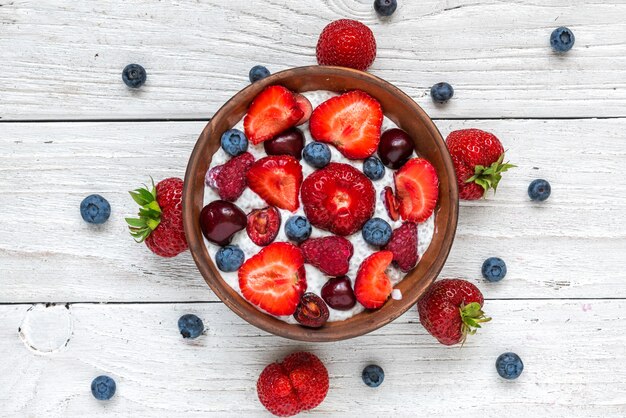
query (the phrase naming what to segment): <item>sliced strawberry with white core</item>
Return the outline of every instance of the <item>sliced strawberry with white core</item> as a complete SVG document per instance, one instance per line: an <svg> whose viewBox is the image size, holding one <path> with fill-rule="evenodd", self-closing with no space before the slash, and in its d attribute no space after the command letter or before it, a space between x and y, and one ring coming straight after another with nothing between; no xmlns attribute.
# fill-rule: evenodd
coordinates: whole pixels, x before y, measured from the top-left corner
<svg viewBox="0 0 626 418"><path fill-rule="evenodd" d="M302 295L306 290L307 286L304 259L299 248L289 243L278 242L271 244L244 262L238 272L239 284L242 294L247 301L273 315L293 315Z"/></svg>
<svg viewBox="0 0 626 418"><path fill-rule="evenodd" d="M302 167L296 159L290 156L282 155L264 157L253 164L249 170L246 176L248 187L262 198L270 205L293 212L299 208L299 193L302 182Z"/></svg>
<svg viewBox="0 0 626 418"><path fill-rule="evenodd" d="M244 130L247 138L254 144L258 144L273 137L294 126L302 119L304 113L300 108L293 93L284 87L280 86L269 86L262 91L252 102L244 119Z"/></svg>
<svg viewBox="0 0 626 418"><path fill-rule="evenodd" d="M355 90L339 96L334 97L320 104L312 113L309 126L312 137L319 142L332 143L348 159L363 159L372 155L376 150L380 141L383 113L380 103L363 91Z"/></svg>
<svg viewBox="0 0 626 418"><path fill-rule="evenodd" d="M311 102L303 95L298 93L293 93L299 108L303 111L304 115L296 124L297 127L307 122L310 118L313 110Z"/></svg>
<svg viewBox="0 0 626 418"><path fill-rule="evenodd" d="M413 222L423 222L431 216L436 206L438 199L438 187L439 183L437 174L433 164L422 158L413 158L408 161L395 173L394 178L396 190L396 195L399 205L399 212L403 220Z"/></svg>
<svg viewBox="0 0 626 418"><path fill-rule="evenodd" d="M385 271L393 260L393 253L390 251L380 251L372 254L364 260L358 270L355 282L354 292L357 299L366 309L377 309L383 306L389 297L393 289L391 282Z"/></svg>

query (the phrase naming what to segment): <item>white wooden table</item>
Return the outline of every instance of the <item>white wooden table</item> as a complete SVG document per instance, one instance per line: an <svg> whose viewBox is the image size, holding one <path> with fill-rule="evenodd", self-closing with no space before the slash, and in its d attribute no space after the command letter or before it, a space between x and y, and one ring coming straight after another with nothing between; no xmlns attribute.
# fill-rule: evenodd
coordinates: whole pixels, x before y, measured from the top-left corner
<svg viewBox="0 0 626 418"><path fill-rule="evenodd" d="M255 382L264 365L302 348L318 354L328 367L332 384L327 398L311 416L460 416L468 412L478 416L626 416L626 193L623 170L626 151L626 1L399 0L400 7L391 20L382 22L373 13L371 0L97 0L0 0L0 416L267 416L256 397ZM402 88L432 115L444 136L454 129L476 127L495 132L519 167L507 174L495 198L462 204L457 238L441 277L466 277L478 285L487 297L485 309L494 319L461 349L441 347L419 324L415 309L372 335L334 344L305 344L274 337L247 324L216 299L202 279L188 253L171 260L159 259L130 239L123 218L136 210L126 191L152 177L183 176L190 150L205 123L224 101L247 84L247 72L253 64L265 64L273 71L315 63L314 48L319 32L330 20L355 17L372 27L378 42L378 57L371 71ZM113 215L102 228L86 225L79 216L78 203L89 193L101 193L112 203ZM494 370L495 357L508 350L518 352L526 366L518 381L503 381ZM187 312L199 315L208 327L205 337L185 342L178 334L176 318ZM562 24L573 29L577 45L562 58L552 53L547 42L551 31ZM495 255L505 258L510 272L502 282L490 285L479 276L483 259ZM92 377L106 373L117 380L118 392L110 402L97 402L88 390ZM130 62L141 63L148 71L148 83L136 92L121 83L121 69ZM550 180L554 193L543 205L531 204L526 195L527 184L538 176ZM359 376L363 365L378 362L386 371L385 383L376 390L364 386ZM429 85L446 80L455 87L455 97L447 106L434 106L428 95Z"/></svg>

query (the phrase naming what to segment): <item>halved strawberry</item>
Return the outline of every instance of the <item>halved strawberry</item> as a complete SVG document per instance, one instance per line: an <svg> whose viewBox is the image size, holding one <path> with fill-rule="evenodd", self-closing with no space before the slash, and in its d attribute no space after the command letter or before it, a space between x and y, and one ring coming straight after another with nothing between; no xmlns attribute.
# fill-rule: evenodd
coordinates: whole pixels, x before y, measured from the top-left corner
<svg viewBox="0 0 626 418"><path fill-rule="evenodd" d="M438 197L438 177L435 169L430 162L422 158L413 158L406 162L404 166L397 171L394 176L394 180L396 189L396 197L399 203L399 213L404 220L412 222L422 222L431 216L437 203Z"/></svg>
<svg viewBox="0 0 626 418"><path fill-rule="evenodd" d="M372 155L376 150L380 140L383 115L380 103L363 91L356 90L334 97L320 104L312 113L309 126L312 137L318 141L334 144L339 151L346 157L350 159L363 159Z"/></svg>
<svg viewBox="0 0 626 418"><path fill-rule="evenodd" d="M302 125L310 119L313 110L312 105L308 99L304 95L297 93L293 93L299 108L303 111L304 115L296 124L296 126Z"/></svg>
<svg viewBox="0 0 626 418"><path fill-rule="evenodd" d="M304 112L300 109L292 92L284 87L280 86L269 86L262 91L252 102L244 119L244 130L247 138L254 144L258 144L269 139L293 126L304 116Z"/></svg>
<svg viewBox="0 0 626 418"><path fill-rule="evenodd" d="M249 237L256 245L265 246L271 243L277 237L281 223L281 216L279 210L274 207L268 207L268 208L253 210L247 216L247 225L246 230Z"/></svg>
<svg viewBox="0 0 626 418"><path fill-rule="evenodd" d="M299 208L299 193L302 182L302 167L296 159L290 156L284 155L272 156L265 157L255 162L248 171L246 176L248 187L262 198L270 205L293 212Z"/></svg>
<svg viewBox="0 0 626 418"><path fill-rule="evenodd" d="M304 264L304 259L299 248L289 243L277 242L265 247L257 254L245 261L238 271L239 286L245 299L252 304L273 315L293 315L302 295L306 291L307 285Z"/></svg>
<svg viewBox="0 0 626 418"><path fill-rule="evenodd" d="M383 197L382 195L384 205L387 210L389 216L392 220L397 221L400 216L398 212L399 206L398 202L395 196L391 187L385 186L383 193Z"/></svg>
<svg viewBox="0 0 626 418"><path fill-rule="evenodd" d="M357 299L366 309L376 309L381 307L389 297L393 289L391 282L385 271L393 259L393 253L390 251L380 251L372 254L364 260L358 270L355 282L354 292Z"/></svg>
<svg viewBox="0 0 626 418"><path fill-rule="evenodd" d="M371 181L359 170L350 165L341 163L330 163L325 167L312 173L303 182L301 196L305 213L311 224L319 228L344 236L352 234L359 230L367 220L374 216L376 193Z"/></svg>

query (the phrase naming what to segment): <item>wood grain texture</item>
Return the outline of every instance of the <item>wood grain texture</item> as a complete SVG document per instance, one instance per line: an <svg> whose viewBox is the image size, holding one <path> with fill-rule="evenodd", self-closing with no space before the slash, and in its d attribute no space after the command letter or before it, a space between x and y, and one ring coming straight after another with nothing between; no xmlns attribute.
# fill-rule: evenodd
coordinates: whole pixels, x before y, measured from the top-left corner
<svg viewBox="0 0 626 418"><path fill-rule="evenodd" d="M216 300L198 272L188 253L172 259L154 257L143 245L135 245L128 234L123 218L136 212L135 205L126 192L153 177L182 176L193 145L204 124L199 122L147 123L28 123L4 124L0 136L0 262L3 270L0 302L95 301L205 301ZM505 175L497 194L476 202L462 202L457 237L441 277L466 277L479 284L488 298L535 298L626 297L622 256L626 251L626 186L619 175L624 157L624 119L608 120L513 121L495 120L436 121L444 137L453 129L476 127L492 131L502 139L510 159L519 166ZM100 193L112 202L112 216L106 225L96 227L83 223L78 208L80 201L89 193ZM499 284L487 284L479 276L483 259L494 255L504 257L508 266L508 277ZM550 199L542 204L530 203L526 193L528 183L539 176L548 179L554 188Z"/></svg>
<svg viewBox="0 0 626 418"><path fill-rule="evenodd" d="M330 375L330 391L325 401L309 415L352 417L362 415L380 417L413 415L456 417L472 413L482 416L621 417L626 413L626 370L621 366L626 360L626 303L622 301L585 300L581 301L488 301L484 307L495 319L469 340L463 348L441 346L419 325L416 311L412 310L385 328L354 340L329 344L298 343L269 335L245 323L222 304L103 305L83 304L50 307L22 305L0 306L0 388L1 416L19 416L269 416L257 400L255 383L263 367L293 351L304 350L316 353L326 364ZM70 318L71 336L68 343L55 352L45 354L27 347L22 340L44 335L52 338L64 330L44 328L45 316ZM494 365L496 357L504 351L516 351L524 361L525 370L517 381L505 381L497 375ZM182 340L175 325L179 316L189 312L199 315L208 327L206 334L193 341ZM98 374L111 375L117 381L117 393L111 402L98 402L90 395L89 384ZM375 362L385 369L385 382L377 389L366 388L360 377L362 367ZM23 328L33 313L37 311L38 327Z"/></svg>
<svg viewBox="0 0 626 418"><path fill-rule="evenodd" d="M575 117L626 116L626 3L620 0L601 1L527 0L504 1L432 0L403 2L390 20L380 20L374 13L371 0L238 0L118 1L79 2L71 0L0 0L1 54L0 64L1 120L153 118L208 118L231 96L247 84L248 69L256 63L266 64L274 72L292 67L315 64L315 44L324 25L339 18L356 18L371 27L377 37L378 57L370 71L407 92L434 117ZM554 55L549 46L550 31L563 24L574 31L577 45L565 56ZM126 88L121 81L121 69L132 61L146 66L149 82L137 92ZM434 106L428 94L431 84L447 80L455 87L455 98L446 106Z"/></svg>

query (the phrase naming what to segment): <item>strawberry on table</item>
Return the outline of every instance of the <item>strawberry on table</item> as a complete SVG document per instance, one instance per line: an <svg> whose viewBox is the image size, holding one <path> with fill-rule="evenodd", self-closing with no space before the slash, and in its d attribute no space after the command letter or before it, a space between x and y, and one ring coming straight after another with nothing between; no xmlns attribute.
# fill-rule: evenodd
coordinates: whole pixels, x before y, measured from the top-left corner
<svg viewBox="0 0 626 418"><path fill-rule="evenodd" d="M343 66L363 71L367 70L373 62L376 56L376 42L373 33L367 26L360 22L349 19L341 19L330 23L325 27L320 35L316 48L316 53L318 64L323 65Z"/></svg>
<svg viewBox="0 0 626 418"><path fill-rule="evenodd" d="M273 315L293 315L302 295L306 290L307 286L303 255L299 248L289 243L277 242L269 245L243 263L238 273L239 286L245 299L252 304Z"/></svg>
<svg viewBox="0 0 626 418"><path fill-rule="evenodd" d="M400 227L393 231L389 242L384 249L393 252L393 262L404 272L410 271L417 263L419 258L417 249L418 243L418 235L417 224L413 222L405 222Z"/></svg>
<svg viewBox="0 0 626 418"><path fill-rule="evenodd" d="M503 163L505 152L501 143L495 135L478 129L464 129L451 132L446 139L446 143L451 156L455 169L460 198L466 200L473 200L480 199L490 189L496 190L504 172L516 166L508 163Z"/></svg>
<svg viewBox="0 0 626 418"><path fill-rule="evenodd" d="M413 158L406 162L394 175L394 181L396 189L396 197L399 205L398 210L403 220L411 222L423 222L431 216L436 206L438 198L438 190L439 180L435 169L430 162L422 158Z"/></svg>
<svg viewBox="0 0 626 418"><path fill-rule="evenodd" d="M258 144L273 137L278 134L294 126L304 117L304 113L298 104L296 98L292 92L283 86L276 85L265 88L253 101L249 108L247 113L244 118L244 128L246 137L254 144Z"/></svg>
<svg viewBox="0 0 626 418"><path fill-rule="evenodd" d="M248 187L266 201L270 205L293 212L299 208L299 193L302 182L302 167L296 159L290 156L284 155L279 156L269 156L260 159L253 164L246 175Z"/></svg>
<svg viewBox="0 0 626 418"><path fill-rule="evenodd" d="M173 257L187 250L188 246L184 232L182 214L182 200L183 180L178 178L168 178L159 182L156 186L140 188L130 192L131 196L141 207L137 218L126 218L132 236L138 242L145 242L147 247L154 253L163 257Z"/></svg>
<svg viewBox="0 0 626 418"><path fill-rule="evenodd" d="M481 328L480 323L488 322L492 319L485 316L482 307L484 302L483 295L477 287L468 281L460 279L445 279L434 283L420 298L417 305L420 321L427 331L441 343L445 345L452 345L464 342L468 334L475 334L477 328Z"/></svg>
<svg viewBox="0 0 626 418"><path fill-rule="evenodd" d="M391 282L385 271L393 260L393 254L391 251L380 251L372 254L364 260L358 270L355 282L354 292L357 299L366 309L377 309L383 306L389 297L393 289Z"/></svg>
<svg viewBox="0 0 626 418"><path fill-rule="evenodd" d="M208 176L210 180L210 185L214 185L221 199L232 202L237 200L245 190L247 183L246 178L246 174L254 162L255 159L251 153L247 152L230 159L225 164L212 168L209 172Z"/></svg>
<svg viewBox="0 0 626 418"><path fill-rule="evenodd" d="M348 273L349 267L349 262L354 252L353 246L351 242L345 238L337 236L326 237L309 239L300 245L306 263L310 264L316 267L321 271L330 276L342 276Z"/></svg>
<svg viewBox="0 0 626 418"><path fill-rule="evenodd" d="M333 144L347 159L364 159L370 156L377 150L380 140L383 115L380 103L363 91L355 90L338 96L333 97L319 105L312 113L309 123L311 135L317 141Z"/></svg>

